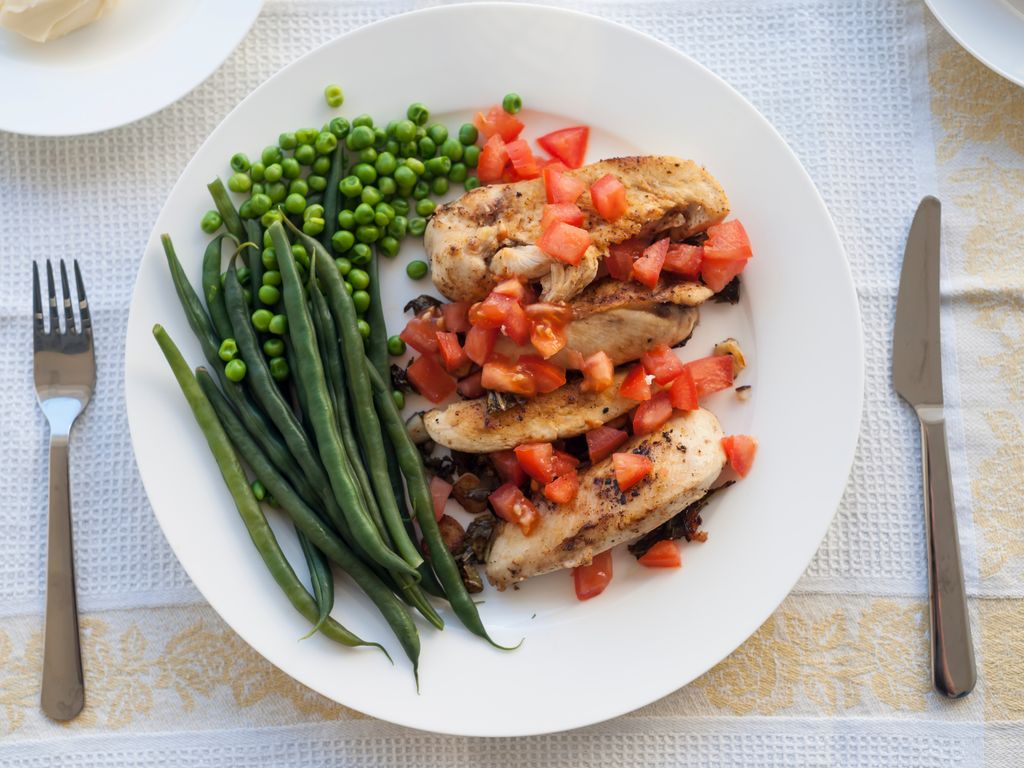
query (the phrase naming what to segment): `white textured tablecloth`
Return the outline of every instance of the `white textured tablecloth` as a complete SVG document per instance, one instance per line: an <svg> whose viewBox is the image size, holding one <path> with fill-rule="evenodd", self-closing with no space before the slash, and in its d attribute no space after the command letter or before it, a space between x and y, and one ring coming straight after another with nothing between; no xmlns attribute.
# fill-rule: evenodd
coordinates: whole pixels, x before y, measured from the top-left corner
<svg viewBox="0 0 1024 768"><path fill-rule="evenodd" d="M1024 98L959 51L913 0L765 0L761 2L599 2L566 4L634 27L685 51L733 84L775 125L803 161L833 214L853 270L863 317L867 368L863 426L855 465L835 522L795 593L748 643L693 685L630 716L577 732L523 740L460 739L418 733L364 718L299 687L254 654L204 605L162 537L145 497L132 456L124 410L121 360L129 298L138 261L152 224L175 178L201 142L235 104L278 68L339 33L426 3L269 1L247 39L212 78L174 106L139 123L98 136L43 140L0 133L0 233L6 277L0 287L0 765L136 765L569 766L584 765L845 766L1018 765L1023 731L1024 539L1020 517L1024 382L1021 270L1007 254L1021 255L1024 211ZM983 681L966 701L947 703L928 691L924 543L916 421L889 385L890 336L903 242L919 197L938 192L946 202L945 383L961 535ZM77 256L86 276L98 344L98 393L76 428L72 466L76 559L90 705L82 716L68 727L49 723L36 709L45 545L46 427L33 399L30 359L29 260ZM416 52L381 51L387 57L430 55L429 39Z"/></svg>

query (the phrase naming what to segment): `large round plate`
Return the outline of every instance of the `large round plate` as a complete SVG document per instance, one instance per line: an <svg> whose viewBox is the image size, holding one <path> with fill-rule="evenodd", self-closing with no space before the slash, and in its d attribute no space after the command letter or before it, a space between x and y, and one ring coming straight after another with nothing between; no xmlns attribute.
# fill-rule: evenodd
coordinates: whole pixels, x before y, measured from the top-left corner
<svg viewBox="0 0 1024 768"><path fill-rule="evenodd" d="M326 696L368 714L417 728L466 735L526 735L578 727L625 713L682 687L718 662L756 630L794 586L826 532L848 476L858 431L862 391L861 335L855 294L839 240L821 199L794 155L768 123L730 87L686 56L635 32L585 15L531 6L451 6L405 15L358 30L311 53L258 88L219 126L188 165L158 219L139 272L129 321L126 368L127 406L137 460L149 497L169 542L199 589L226 621L261 654L290 675ZM197 274L204 241L196 223L209 204L203 187L237 150L257 151L285 129L322 123L330 116L319 93L327 73L347 73L345 114L398 115L411 100L422 100L451 126L513 88L524 96L531 135L575 121L594 125L590 158L630 152L669 153L700 160L721 180L757 251L746 273L741 304L706 306L698 332L684 351L694 358L708 354L712 343L731 334L740 339L753 361L745 376L754 397L744 404L727 391L708 400L728 432L755 434L762 442L755 470L705 513L708 543L684 547L684 567L674 572L650 572L617 552L614 581L602 597L579 604L565 571L532 580L519 590L484 593L481 616L499 642L526 641L516 652L497 651L462 629L452 615L444 633L424 628L419 694L408 666L375 611L343 584L335 615L365 636L385 641L398 661L393 668L375 651L345 651L318 637L298 643L307 628L278 591L246 536L205 444L149 332L154 322L163 323L195 364L202 360L171 289L158 237L171 232L191 274ZM425 288L404 276L404 262L421 255L409 241L383 278L389 329L401 327L403 302ZM418 56L415 78L380 50L417 50L429 39L429 54ZM280 527L290 554L302 561L285 525ZM356 76L375 61L372 78ZM506 41L527 39L530 46L509 46Z"/></svg>
<svg viewBox="0 0 1024 768"><path fill-rule="evenodd" d="M976 0L967 4L956 0L926 0L927 5L940 23L961 46L988 68L1019 85L1024 87L1024 58L1021 54L1024 38L1024 0Z"/></svg>
<svg viewBox="0 0 1024 768"><path fill-rule="evenodd" d="M211 75L243 38L260 11L263 0L241 0L153 2L149 0L121 0L96 23L44 44L31 42L6 29L0 29L0 82L3 88L0 130L40 136L69 136L103 131L141 119L181 98Z"/></svg>

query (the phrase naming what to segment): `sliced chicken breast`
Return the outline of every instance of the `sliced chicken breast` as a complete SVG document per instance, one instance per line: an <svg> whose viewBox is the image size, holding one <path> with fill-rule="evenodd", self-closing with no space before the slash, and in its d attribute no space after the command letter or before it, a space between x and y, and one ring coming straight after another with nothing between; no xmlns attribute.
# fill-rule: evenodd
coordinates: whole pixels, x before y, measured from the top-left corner
<svg viewBox="0 0 1024 768"><path fill-rule="evenodd" d="M585 217L583 226L590 232L592 243L578 266L569 267L553 261L536 247L546 198L543 179L480 187L437 209L425 231L425 248L431 259L433 280L438 289L452 301L481 301L501 278L516 274L542 283L542 300L563 302L574 297L597 277L600 261L610 245L632 238L668 234L677 239L688 237L724 219L729 211L728 199L718 182L697 163L668 156L643 156L607 159L567 173L589 185L609 172L619 178L627 188L628 213L611 223L598 216L585 192L578 201Z"/></svg>
<svg viewBox="0 0 1024 768"><path fill-rule="evenodd" d="M701 409L674 416L658 433L631 439L620 451L646 454L653 461L653 473L625 493L619 492L610 457L581 473L579 493L570 504L558 506L539 493L532 499L542 518L530 536L525 536L517 525L502 523L492 544L486 567L487 578L500 590L532 576L588 564L594 555L647 533L704 495L716 480L727 462L720 441L723 435L718 419L707 410Z"/></svg>

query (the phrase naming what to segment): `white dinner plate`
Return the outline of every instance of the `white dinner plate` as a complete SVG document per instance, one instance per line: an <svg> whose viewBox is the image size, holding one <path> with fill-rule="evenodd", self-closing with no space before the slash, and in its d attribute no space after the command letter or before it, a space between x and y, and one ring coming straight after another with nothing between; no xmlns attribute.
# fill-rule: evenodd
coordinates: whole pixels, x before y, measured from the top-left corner
<svg viewBox="0 0 1024 768"><path fill-rule="evenodd" d="M26 39L9 30L0 29L0 131L43 136L71 136L108 130L148 116L184 96L213 73L241 41L260 11L263 0L176 0L167 3L150 0L120 0L101 19L62 38L41 44Z"/></svg>
<svg viewBox="0 0 1024 768"><path fill-rule="evenodd" d="M772 613L801 575L826 532L847 480L858 431L862 394L862 346L857 303L847 263L828 211L798 160L771 126L729 86L688 57L639 33L586 15L525 5L441 7L389 19L336 39L292 64L253 92L217 128L185 169L157 221L139 271L129 321L126 354L127 409L139 471L166 537L194 582L215 609L251 646L291 676L332 699L376 717L431 731L470 735L524 735L561 730L597 722L640 707L692 681L736 648ZM624 551L616 553L614 581L600 598L577 602L569 572L552 573L501 594L489 588L480 598L482 619L498 642L526 641L516 652L497 651L463 629L448 610L443 633L421 625L420 693L414 687L410 666L372 606L340 580L335 616L364 636L384 642L397 660L393 667L377 652L342 649L319 636L298 642L308 628L277 589L245 533L197 427L150 333L154 323L163 323L194 365L203 362L171 287L158 235L171 232L190 275L197 277L205 241L197 222L210 205L204 187L235 151L257 152L284 131L329 120L321 86L337 78L346 90L345 114L397 117L416 99L452 128L514 89L527 105L522 115L530 138L556 126L584 122L594 127L588 159L625 153L669 153L698 160L720 179L755 246L739 305L708 304L684 358L707 356L713 343L731 335L739 339L752 362L741 381L752 385L753 398L744 404L728 390L706 400L729 433L752 433L761 443L752 474L721 495L704 514L709 541L683 547L683 568L666 572L642 568ZM430 286L409 281L403 265L423 252L408 239L396 261L384 264L384 304L390 332L401 329L403 303ZM415 78L395 57L380 57L380 50L418 50ZM274 518L288 552L301 567L300 552L288 527ZM667 83L674 83L687 98L665 98Z"/></svg>
<svg viewBox="0 0 1024 768"><path fill-rule="evenodd" d="M960 45L988 68L1019 85L1024 86L1024 0L973 0L967 3L960 0L926 0L927 5L940 23Z"/></svg>

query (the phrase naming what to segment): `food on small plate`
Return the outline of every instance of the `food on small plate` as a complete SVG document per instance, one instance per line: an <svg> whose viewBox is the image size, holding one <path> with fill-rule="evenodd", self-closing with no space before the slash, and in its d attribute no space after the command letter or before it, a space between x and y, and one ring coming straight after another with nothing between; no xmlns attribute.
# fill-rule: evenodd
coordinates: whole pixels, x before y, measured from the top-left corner
<svg viewBox="0 0 1024 768"><path fill-rule="evenodd" d="M115 5L115 0L0 0L0 28L6 28L30 40L42 43L56 39L98 20Z"/></svg>
<svg viewBox="0 0 1024 768"><path fill-rule="evenodd" d="M510 276L540 283L542 301L570 301L598 277L603 261L615 245L629 241L653 242L666 236L680 242L722 221L729 212L729 202L719 183L695 162L667 156L643 156L606 159L575 170L553 164L545 167L540 178L478 188L437 209L425 232L425 247L431 259L433 279L439 290L452 301L482 301L499 282ZM577 206L579 213L550 211L550 205ZM614 201L624 196L625 207ZM624 187L620 192L609 178Z"/></svg>
<svg viewBox="0 0 1024 768"><path fill-rule="evenodd" d="M650 532L708 493L726 465L727 457L721 442L724 436L717 418L705 408L676 414L655 433L634 437L620 446L615 453L578 474L578 491L570 503L558 505L540 492L512 500L494 538L486 565L486 576L500 590L530 577L562 569L588 565L596 555ZM524 499L533 510L527 533L522 523L508 522L517 514L531 516Z"/></svg>

